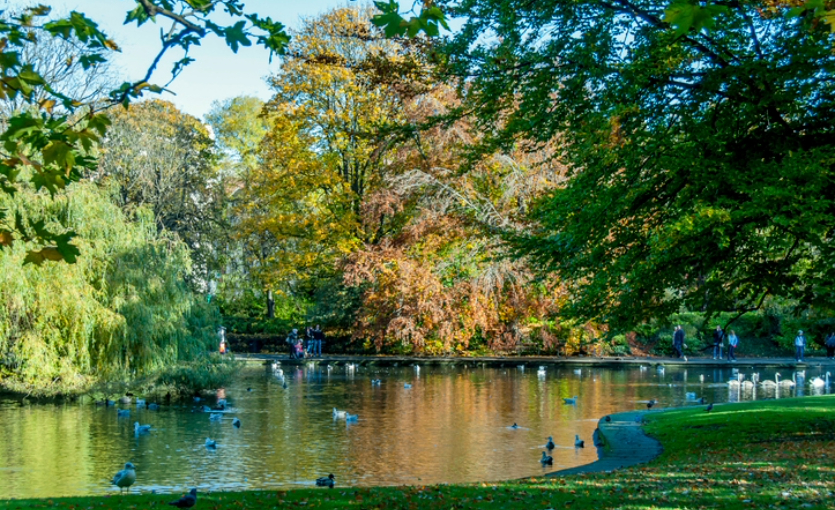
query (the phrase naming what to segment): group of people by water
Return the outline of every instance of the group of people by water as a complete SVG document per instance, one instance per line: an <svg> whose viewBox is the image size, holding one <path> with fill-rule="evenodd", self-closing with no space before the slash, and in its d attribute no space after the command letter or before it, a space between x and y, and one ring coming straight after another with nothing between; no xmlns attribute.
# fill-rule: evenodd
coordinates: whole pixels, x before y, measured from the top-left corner
<svg viewBox="0 0 835 510"><path fill-rule="evenodd" d="M286 339L286 342L290 349L290 357L300 359L304 358L308 355L315 356L322 356L322 348L325 340L325 336L319 324L314 327L307 326L305 333L306 338L304 339L300 336L297 329L293 329Z"/></svg>
<svg viewBox="0 0 835 510"><path fill-rule="evenodd" d="M726 336L721 326L717 325L713 333L713 360L722 359L722 352L725 345L725 340ZM674 330L673 339L673 347L678 358L683 358L686 363L687 359L683 352L685 348L685 331L681 325L677 325ZM794 340L796 362L800 362L805 361L805 351L807 344L807 340L803 330L799 330ZM740 341L735 331L731 329L727 336L727 360L730 362L737 362L735 352L739 345ZM831 332L826 338L824 344L827 349L827 359L835 359L835 332ZM704 349L710 349L710 345Z"/></svg>

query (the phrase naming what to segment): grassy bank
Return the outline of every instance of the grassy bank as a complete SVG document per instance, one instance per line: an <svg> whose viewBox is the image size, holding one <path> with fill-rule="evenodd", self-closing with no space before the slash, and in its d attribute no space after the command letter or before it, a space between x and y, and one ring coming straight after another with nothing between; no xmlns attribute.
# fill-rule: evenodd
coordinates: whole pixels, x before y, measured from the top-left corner
<svg viewBox="0 0 835 510"><path fill-rule="evenodd" d="M835 397L815 397L717 406L711 414L705 413L703 406L688 409L649 413L645 430L664 444L664 453L650 464L616 472L497 483L450 486L398 487L363 489L347 488L260 492L199 494L198 508L227 509L253 508L392 509L491 509L495 508L529 510L555 508L590 509L613 508L833 508L835 498ZM170 495L114 495L106 497L0 501L0 510L39 508L151 508L173 499Z"/></svg>

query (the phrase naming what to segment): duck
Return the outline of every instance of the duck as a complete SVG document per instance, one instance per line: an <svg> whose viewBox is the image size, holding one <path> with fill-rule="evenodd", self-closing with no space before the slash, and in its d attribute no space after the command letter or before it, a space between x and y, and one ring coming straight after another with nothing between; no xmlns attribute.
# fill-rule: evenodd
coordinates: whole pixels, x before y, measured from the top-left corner
<svg viewBox="0 0 835 510"><path fill-rule="evenodd" d="M221 421L223 416L221 413L211 413L209 416L210 421Z"/></svg>
<svg viewBox="0 0 835 510"><path fill-rule="evenodd" d="M241 426L241 421L239 418L235 417L232 421L232 425L237 428L240 428Z"/></svg>
<svg viewBox="0 0 835 510"><path fill-rule="evenodd" d="M546 367L544 366L539 366L538 371L537 370L538 375L545 375L546 373Z"/></svg>
<svg viewBox="0 0 835 510"><path fill-rule="evenodd" d="M160 408L159 404L155 403L152 403L147 405L147 409L153 411L158 411Z"/></svg>
<svg viewBox="0 0 835 510"><path fill-rule="evenodd" d="M316 486L323 487L334 488L335 484L335 476L332 474L330 474L326 477L321 477L315 480Z"/></svg>
<svg viewBox="0 0 835 510"><path fill-rule="evenodd" d="M138 407L142 407L146 405L146 400L137 398L135 401L135 405Z"/></svg>
<svg viewBox="0 0 835 510"><path fill-rule="evenodd" d="M564 404L575 405L577 402L578 396L575 396L571 398L563 398L564 402Z"/></svg>
<svg viewBox="0 0 835 510"><path fill-rule="evenodd" d="M205 441L204 446L208 449L216 449L217 445L216 441L211 439L207 437Z"/></svg>
<svg viewBox="0 0 835 510"><path fill-rule="evenodd" d="M118 409L117 412L117 417L129 417L130 415L130 409Z"/></svg>
<svg viewBox="0 0 835 510"><path fill-rule="evenodd" d="M553 450L555 447L556 446L551 435L548 438L548 442L546 443L545 448L549 450Z"/></svg>
<svg viewBox="0 0 835 510"><path fill-rule="evenodd" d="M150 433L151 429L151 425L142 425L137 421L134 425L134 430L136 435L145 434Z"/></svg>
<svg viewBox="0 0 835 510"><path fill-rule="evenodd" d="M195 506L197 498L197 488L192 488L190 492L179 499L175 501L167 503L168 505L173 506L180 508L190 508Z"/></svg>
<svg viewBox="0 0 835 510"><path fill-rule="evenodd" d="M541 464L546 465L552 465L553 463L553 457L547 454L547 452L543 451L542 453L542 457L540 460Z"/></svg>
<svg viewBox="0 0 835 510"><path fill-rule="evenodd" d="M353 414L347 413L345 417L346 421L349 422L357 422L358 420L358 414Z"/></svg>
<svg viewBox="0 0 835 510"><path fill-rule="evenodd" d="M584 448L584 440L579 439L579 435L575 435L575 447L578 448Z"/></svg>
<svg viewBox="0 0 835 510"><path fill-rule="evenodd" d="M657 400L653 399L646 403L647 408L650 409L655 405L657 404Z"/></svg>
<svg viewBox="0 0 835 510"><path fill-rule="evenodd" d="M124 465L124 469L117 472L114 476L111 482L112 484L120 488L120 492L124 489L130 487L136 480L135 466L132 463L128 462Z"/></svg>
<svg viewBox="0 0 835 510"><path fill-rule="evenodd" d="M514 422L512 426L508 427L515 430L520 428L516 422Z"/></svg>
<svg viewBox="0 0 835 510"><path fill-rule="evenodd" d="M413 386L409 383L405 383L404 385L404 389L411 389L412 387Z"/></svg>
<svg viewBox="0 0 835 510"><path fill-rule="evenodd" d="M336 419L342 419L347 417L348 412L344 410L338 410L335 408L333 408L333 417Z"/></svg>

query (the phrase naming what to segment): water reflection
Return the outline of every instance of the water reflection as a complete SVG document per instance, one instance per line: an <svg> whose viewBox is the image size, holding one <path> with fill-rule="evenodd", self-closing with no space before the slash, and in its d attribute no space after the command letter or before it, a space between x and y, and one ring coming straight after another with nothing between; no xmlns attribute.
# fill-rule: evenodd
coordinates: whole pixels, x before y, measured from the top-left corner
<svg viewBox="0 0 835 510"><path fill-rule="evenodd" d="M657 408L696 404L701 397L712 403L829 393L829 386L811 386L806 381L825 374L813 367L808 374L781 373L760 369L757 381L752 368L722 369L632 367L614 368L493 368L409 367L380 369L309 366L249 367L223 394L231 406L219 421L211 421L208 414L195 410L206 402L164 406L157 412L133 407L129 418L117 418L115 408L86 405L21 405L15 401L0 402L0 494L6 497L66 496L116 491L108 482L127 460L137 466L136 490L180 491L189 486L222 490L311 486L317 477L334 472L340 485L384 485L494 480L528 476L591 462L597 457L592 438L599 417L630 409L645 409L648 400L658 400ZM555 439L554 465L544 467L538 462L549 435ZM133 432L134 421L153 425L151 434L136 436ZM355 422L333 417L333 408L359 415ZM586 449L573 448L575 433L587 442ZM215 451L203 446L207 436L218 442ZM566 405L562 399L578 395L577 405ZM232 418L241 418L242 428L232 427Z"/></svg>

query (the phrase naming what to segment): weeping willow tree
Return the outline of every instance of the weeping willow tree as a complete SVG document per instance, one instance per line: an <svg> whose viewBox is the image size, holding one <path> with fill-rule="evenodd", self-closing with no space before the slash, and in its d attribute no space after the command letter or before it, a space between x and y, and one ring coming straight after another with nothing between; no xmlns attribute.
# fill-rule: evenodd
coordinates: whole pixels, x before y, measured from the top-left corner
<svg viewBox="0 0 835 510"><path fill-rule="evenodd" d="M0 252L0 384L7 387L48 392L80 390L98 381L130 378L148 375L181 361L194 359L214 345L217 316L213 309L187 287L185 279L192 269L188 247L173 234L157 229L151 212L140 207L129 218L111 199L111 191L90 182L79 182L54 198L29 190L22 190L13 197L0 196L0 209L5 209L8 217L21 217L23 225L36 225L43 219L46 227L56 228L62 223L77 233L75 240L82 254L75 264L48 262L40 265L24 264L27 246L22 242Z"/></svg>

